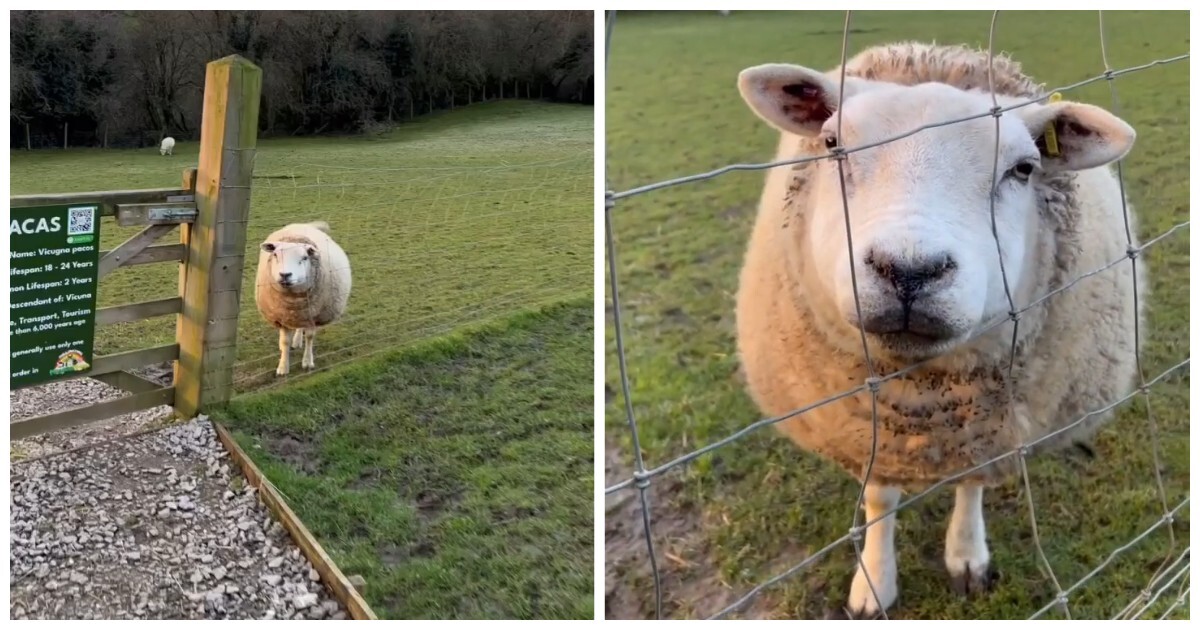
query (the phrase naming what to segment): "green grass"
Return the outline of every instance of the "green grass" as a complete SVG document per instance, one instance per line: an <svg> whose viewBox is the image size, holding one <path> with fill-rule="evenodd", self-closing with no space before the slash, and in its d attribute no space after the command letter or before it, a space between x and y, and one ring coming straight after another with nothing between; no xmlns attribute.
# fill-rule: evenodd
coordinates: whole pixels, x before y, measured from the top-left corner
<svg viewBox="0 0 1200 630"><path fill-rule="evenodd" d="M231 426L237 439L279 489L345 574L362 574L368 583L363 595L381 618L593 618L593 404L592 307L590 301L577 300L368 359L315 376L293 386L239 397L213 417Z"/></svg>
<svg viewBox="0 0 1200 630"><path fill-rule="evenodd" d="M680 186L618 202L615 213L625 339L643 453L652 467L729 435L760 417L737 380L733 323L736 282L764 173L735 172L704 182ZM788 62L826 69L839 63L843 12L644 14L620 12L611 43L606 118L609 188L619 190L734 163L770 161L777 136L750 112L737 93L734 79L742 68L768 62ZM659 555L666 587L665 614L680 617L708 614L847 532L858 485L838 469L798 450L767 428L655 481L652 492ZM1095 462L1048 458L1031 463L1030 474L1040 540L1059 583L1072 585L1161 516L1144 405L1138 398L1100 435ZM953 492L939 491L899 515L900 601L893 615L908 618L1025 618L1052 599L1054 587L1038 566L1024 490L1014 482L985 495L991 547L1003 580L988 597L966 602L949 593L941 563L941 544ZM1139 131L1136 147L1124 162L1126 186L1140 218L1143 239L1188 218L1188 62L1120 76L1120 115ZM1052 86L1065 85L1103 72L1095 13L1000 13L995 46L1020 60L1029 73ZM1188 357L1188 233L1184 229L1147 252L1152 284L1143 358L1149 377ZM987 46L990 12L854 13L849 54L876 43L908 39ZM747 616L818 617L844 604L852 571L853 554L846 546L769 590L754 603ZM1119 556L1069 599L1074 618L1112 617L1144 587L1170 547L1163 528ZM1185 13L1113 12L1106 14L1108 57L1116 69L1189 51ZM1189 494L1188 378L1185 371L1154 388L1152 406L1158 424L1167 499L1172 507ZM609 541L609 592L626 607L608 614L653 615L653 592L643 552L614 556ZM632 453L620 394L612 396L606 411L607 440L628 473ZM1107 84L1100 82L1070 93L1069 98L1111 107ZM606 381L612 390L620 391L609 318ZM1188 545L1188 509L1177 516L1175 555Z"/></svg>
<svg viewBox="0 0 1200 630"><path fill-rule="evenodd" d="M322 219L330 222L334 239L348 252L355 284L346 317L317 337L318 369L445 332L457 326L589 293L592 282L593 109L585 107L505 100L419 118L382 136L263 139L258 145L247 239L235 384L240 392L279 382L272 373L278 359L277 338L256 311L252 292L260 242L266 235L288 223ZM183 168L198 164L198 142L180 142L171 158L160 157L156 149L125 150L11 151L11 195L178 186ZM178 295L176 266L158 264L119 270L100 282L100 307ZM107 327L98 332L96 353L105 354L172 342L175 333L173 316ZM101 243L111 249L134 232L105 219ZM300 377L298 360L289 381ZM160 242L177 242L172 234Z"/></svg>

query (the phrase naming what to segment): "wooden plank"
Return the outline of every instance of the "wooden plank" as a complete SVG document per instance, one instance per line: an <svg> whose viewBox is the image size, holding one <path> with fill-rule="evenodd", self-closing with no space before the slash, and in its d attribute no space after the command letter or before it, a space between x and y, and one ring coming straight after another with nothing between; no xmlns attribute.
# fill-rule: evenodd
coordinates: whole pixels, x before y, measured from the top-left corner
<svg viewBox="0 0 1200 630"><path fill-rule="evenodd" d="M219 404L228 400L230 389L226 387L204 387L204 375L232 370L235 352L208 353L213 348L236 343L237 299L228 313L214 309L213 296L223 292L240 290L245 251L236 256L219 256L229 250L230 229L225 224L239 223L243 231L249 214L250 191L256 143L262 76L261 69L241 56L233 55L207 64L199 166L197 171L195 196L198 213L188 238L188 266L183 294L184 301L178 333L180 352L176 381L178 388L176 411L183 418L193 417L209 404ZM232 340L222 339L231 325L234 329Z"/></svg>
<svg viewBox="0 0 1200 630"><path fill-rule="evenodd" d="M117 223L122 226L151 225L175 225L194 222L196 211L196 206L194 202L167 203L132 204L122 204L117 206Z"/></svg>
<svg viewBox="0 0 1200 630"><path fill-rule="evenodd" d="M181 301L185 290L188 266L187 261L187 250L190 245L192 224L181 224L179 228L180 236L180 246L185 250L181 258L182 263L179 267L178 276L178 289ZM196 179L198 172L196 167L190 167L183 171L181 179L181 188L189 191L190 201L195 202ZM183 334L184 320L182 307L180 313L177 317L176 328L176 339L182 338ZM180 375L179 364L177 360L173 366L175 383L177 383Z"/></svg>
<svg viewBox="0 0 1200 630"><path fill-rule="evenodd" d="M131 258L126 259L120 266L125 267L136 265L173 261L182 261L187 249L181 244L165 244L163 245L154 245L147 247ZM108 256L113 250L101 251L101 258Z"/></svg>
<svg viewBox="0 0 1200 630"><path fill-rule="evenodd" d="M251 486L257 489L259 497L288 532L325 583L354 620L377 620L376 615L361 595L352 585L286 502L271 481L265 477L229 433L221 424L213 422L218 437Z"/></svg>
<svg viewBox="0 0 1200 630"><path fill-rule="evenodd" d="M157 188L155 189L81 192L77 193L57 193L10 196L10 207L57 205L69 205L79 203L100 203L100 216L115 216L118 205L125 204L165 202L168 197L191 193L177 188Z"/></svg>
<svg viewBox="0 0 1200 630"><path fill-rule="evenodd" d="M175 388L171 386L99 403L91 403L62 411L18 421L10 424L10 440L20 439L49 432L96 422L124 414L148 409L161 405L169 405L174 402Z"/></svg>
<svg viewBox="0 0 1200 630"><path fill-rule="evenodd" d="M101 258L99 263L98 278L102 278L124 264L125 260L131 259L151 245L158 238L174 229L174 225L150 225L111 251L105 256Z"/></svg>
<svg viewBox="0 0 1200 630"><path fill-rule="evenodd" d="M99 326L125 322L137 321L153 317L179 313L182 306L182 299L178 297L172 297L99 309L96 313L95 325Z"/></svg>
<svg viewBox="0 0 1200 630"><path fill-rule="evenodd" d="M47 459L53 457L67 456L91 449L96 449L118 441L131 440L164 430L168 425L156 425L127 434L114 436L60 451L54 451L46 454L20 459L19 463L25 463ZM18 459L12 462L17 463Z"/></svg>
<svg viewBox="0 0 1200 630"><path fill-rule="evenodd" d="M97 380L128 393L137 394L148 392L161 388L163 385L143 378L137 375L127 371L120 371L104 374L94 377Z"/></svg>
<svg viewBox="0 0 1200 630"><path fill-rule="evenodd" d="M155 347L95 357L91 369L87 372L60 380L72 380L78 378L97 377L99 375L141 367L146 365L174 360L178 357L178 344L173 343Z"/></svg>

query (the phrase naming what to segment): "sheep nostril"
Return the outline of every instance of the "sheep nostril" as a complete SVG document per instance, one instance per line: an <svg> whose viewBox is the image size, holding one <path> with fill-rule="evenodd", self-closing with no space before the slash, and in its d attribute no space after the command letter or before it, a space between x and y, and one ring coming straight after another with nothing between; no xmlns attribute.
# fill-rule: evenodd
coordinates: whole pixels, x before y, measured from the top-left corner
<svg viewBox="0 0 1200 630"><path fill-rule="evenodd" d="M865 260L868 266L896 289L898 297L904 304L910 304L923 294L931 284L946 276L956 268L956 262L948 255L940 255L906 260L887 257L872 251Z"/></svg>

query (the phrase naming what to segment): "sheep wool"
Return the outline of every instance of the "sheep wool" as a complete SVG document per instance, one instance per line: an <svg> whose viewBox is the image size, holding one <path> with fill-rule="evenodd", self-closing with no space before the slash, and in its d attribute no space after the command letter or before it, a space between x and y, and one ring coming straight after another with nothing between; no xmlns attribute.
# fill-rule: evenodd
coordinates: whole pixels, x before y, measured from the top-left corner
<svg viewBox="0 0 1200 630"><path fill-rule="evenodd" d="M164 156L169 155L173 155L173 150L177 141L172 137L165 137L160 144L160 155Z"/></svg>
<svg viewBox="0 0 1200 630"><path fill-rule="evenodd" d="M1119 264L1021 314L1015 365L1007 374L1012 326L1001 326L954 354L879 385L879 432L872 478L882 483L922 486L987 461L1111 403L1129 389L1135 375L1133 291L1131 265ZM869 375L857 335L835 341L824 328L807 292L808 273L784 268L797 254L780 251L790 244L780 233L801 228L812 211L805 206L806 177L812 163L776 170L768 178L740 280L737 311L739 352L753 397L770 414L778 416L865 383ZM1057 174L1041 181L1042 225L1036 230L1036 258L1030 268L1035 298L1124 256L1127 244L1117 180L1107 167ZM906 85L937 81L963 89L987 89L986 54L964 48L907 43L869 49L847 62L847 75ZM799 444L831 458L859 477L871 451L871 394L865 391L808 411L776 425ZM997 56L994 78L998 94L1034 98L1041 87L1020 73L1019 63ZM816 141L784 134L776 159L827 153ZM1060 447L1084 436L1110 414L1098 414L1052 442ZM992 482L1013 468L1009 461L973 472L972 478ZM906 365L877 359L876 375L885 375ZM786 212L798 219L785 228L777 218Z"/></svg>
<svg viewBox="0 0 1200 630"><path fill-rule="evenodd" d="M290 224L270 234L261 245L255 287L256 304L263 319L279 331L280 362L277 371L278 376L289 372L288 334L292 334L291 348L304 348L303 368L314 369L313 344L317 330L337 321L345 312L351 291L352 279L350 262L344 251L329 235L329 225L324 222Z"/></svg>
<svg viewBox="0 0 1200 630"><path fill-rule="evenodd" d="M994 575L984 537L982 490L1018 472L1019 460L1005 454L1046 437L1029 452L1050 451L1084 440L1112 415L1109 406L1132 390L1136 373L1134 271L1125 260L1045 299L1036 300L1127 255L1122 193L1109 164L1127 153L1135 134L1123 121L1093 105L1041 101L1005 112L1000 124L991 116L922 131L845 157L840 174L835 159L769 170L739 280L736 309L738 354L749 394L766 415L787 417L774 425L800 447L836 463L858 479L868 474L865 517L881 519L866 532L862 564L851 587L849 611L857 617L878 614L896 599L896 561L892 538L900 491L923 488L953 476L957 481L956 505L946 539L946 562L955 590L966 594L987 589ZM781 132L775 160L828 155L831 149L893 137L913 127L990 111L987 51L909 42L871 48L847 61L843 87L840 68L825 72L778 64L748 68L738 77L742 96L755 113ZM1012 59L996 54L992 81L1001 107L1038 98L1042 90ZM940 297L943 318L910 316L916 288ZM942 350L914 361L890 351L932 339L952 338ZM1007 276L1002 275L989 217L989 194L994 202ZM984 331L982 314L1008 316L1010 289L1018 323L1010 320ZM848 248L839 177L845 184L854 241ZM1046 127L1056 128L1061 152L1047 150L1041 135ZM998 128L1006 133L997 174L992 174ZM1147 287L1139 260L1137 288ZM912 258L933 252L916 268ZM919 324L921 335L902 333Z"/></svg>

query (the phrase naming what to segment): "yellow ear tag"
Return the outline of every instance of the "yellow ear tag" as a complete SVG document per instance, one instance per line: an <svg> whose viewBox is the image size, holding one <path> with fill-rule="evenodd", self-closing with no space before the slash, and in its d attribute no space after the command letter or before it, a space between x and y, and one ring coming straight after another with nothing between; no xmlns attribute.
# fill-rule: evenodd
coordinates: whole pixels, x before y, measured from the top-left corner
<svg viewBox="0 0 1200 630"><path fill-rule="evenodd" d="M1060 155L1059 147L1053 121L1046 123L1044 136L1047 152L1049 156L1056 157ZM1061 93L1055 92L1049 96L1048 102L1052 103L1060 101L1062 97Z"/></svg>

